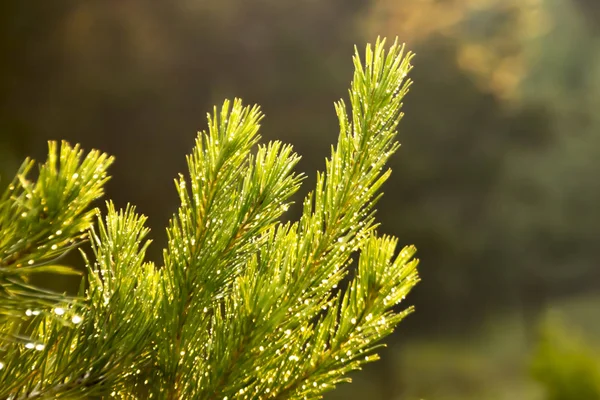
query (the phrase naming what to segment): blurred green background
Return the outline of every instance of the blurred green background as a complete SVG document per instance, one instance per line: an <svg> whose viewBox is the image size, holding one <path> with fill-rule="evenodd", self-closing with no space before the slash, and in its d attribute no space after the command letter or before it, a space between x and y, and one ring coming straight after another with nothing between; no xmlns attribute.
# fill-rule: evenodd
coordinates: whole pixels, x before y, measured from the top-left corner
<svg viewBox="0 0 600 400"><path fill-rule="evenodd" d="M262 137L290 142L303 157L299 169L309 174L302 195L307 192L338 134L333 101L345 96L352 74L353 44L361 48L379 35L398 38L417 54L400 133L402 147L392 162L393 173L378 208L383 231L419 248L422 281L408 299L418 310L403 323L382 352L383 359L355 376L353 384L339 387L328 399L476 400L507 399L600 400L600 371L595 347L600 345L600 112L600 3L596 0L183 0L152 2L137 0L29 1L7 0L0 3L0 185L13 175L25 155L44 159L47 139L64 139L117 156L107 194L121 207L130 201L149 217L155 240L150 255L158 260L166 236L163 228L178 205L172 179L183 170L197 131L204 129L206 112L225 97L241 96L247 103L259 103L266 114ZM75 283L61 278L53 285L65 288Z"/></svg>

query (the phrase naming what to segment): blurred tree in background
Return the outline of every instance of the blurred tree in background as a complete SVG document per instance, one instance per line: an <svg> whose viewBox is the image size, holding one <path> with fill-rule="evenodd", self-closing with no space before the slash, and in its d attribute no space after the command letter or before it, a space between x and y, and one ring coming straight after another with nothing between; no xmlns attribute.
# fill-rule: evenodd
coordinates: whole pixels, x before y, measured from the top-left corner
<svg viewBox="0 0 600 400"><path fill-rule="evenodd" d="M535 352L531 367L532 376L543 385L548 400L578 400L582 399L591 400L600 399L600 366L597 353L573 328L567 328L565 322L554 316L545 320L540 325L541 340Z"/></svg>
<svg viewBox="0 0 600 400"><path fill-rule="evenodd" d="M422 0L411 2L388 0L377 0L372 3L371 16L365 23L367 31L378 32L383 30L396 32L407 40L422 43L431 43L442 37L450 40L457 45L453 55L454 62L462 71L467 72L482 90L491 92L503 99L510 99L516 96L520 85L527 73L528 66L524 56L525 49L532 39L544 34L549 28L548 10L543 0Z"/></svg>

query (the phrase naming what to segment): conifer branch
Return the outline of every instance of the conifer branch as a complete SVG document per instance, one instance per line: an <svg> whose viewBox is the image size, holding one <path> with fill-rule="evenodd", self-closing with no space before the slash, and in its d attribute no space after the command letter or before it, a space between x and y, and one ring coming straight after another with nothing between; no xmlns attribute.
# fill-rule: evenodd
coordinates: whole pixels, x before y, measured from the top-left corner
<svg viewBox="0 0 600 400"><path fill-rule="evenodd" d="M81 299L68 304L56 304L51 311L37 314L28 326L29 337L10 346L6 355L8 361L0 371L0 398L12 396L16 398L66 398L92 396L108 396L112 392L127 386L136 365L144 363L153 322L149 317L154 311L159 298L157 273L152 265L143 263L143 257L149 242L142 242L149 231L143 227L145 218L137 215L132 207L118 213L109 202L105 222L98 223L98 233L91 229L92 246L96 262L87 261L89 282L86 290L80 293ZM8 380L3 374L10 373Z"/></svg>
<svg viewBox="0 0 600 400"><path fill-rule="evenodd" d="M28 178L36 162L29 158L22 164L13 180L0 196L0 358L2 353L2 341L11 340L18 331L21 323L51 307L58 302L71 302L74 298L32 286L28 282L32 274L43 272L47 273L78 274L74 269L56 263L65 253L78 245L87 238L87 229L91 227L94 213L88 209L90 204L103 194L103 186L109 178L105 172L114 159L97 151L90 151L85 157L79 146L72 147L64 141L59 147L56 142L49 142L48 160L39 169L37 178L34 182Z"/></svg>
<svg viewBox="0 0 600 400"><path fill-rule="evenodd" d="M399 146L396 138L403 97L408 92L411 54L396 42L386 50L384 40L378 40L373 49L368 45L363 62L356 51L354 75L350 92L350 116L343 101L334 103L340 126L338 143L326 161L325 171L317 175L316 188L304 199L302 217L295 224L278 222L304 177L293 170L299 159L290 146L277 142L259 145L260 109L242 105L241 100L226 101L208 117L208 132L200 133L188 161L189 177L180 176L175 182L181 205L168 226L168 245L164 252L164 267L158 268L144 261L148 230L132 206L118 212L109 201L105 217L85 207L102 193L106 169L113 159L94 151L81 161L82 152L63 143L59 156L53 144L35 185L25 178L33 163L26 160L9 190L0 197L0 232L10 234L0 237L0 296L6 300L0 309L0 363L0 399L82 398L86 397L136 399L296 399L317 398L347 379L346 374L377 358L375 351L412 308L396 312L395 308L418 281L413 247L406 247L395 257L396 238L377 236L374 206L390 173L384 165ZM88 271L78 296L69 298L28 285L27 278L33 272L70 272L53 260L70 247L89 237L92 254L84 254ZM350 268L354 255L359 255L357 271ZM346 288L342 281L349 274L353 276ZM98 220L97 228L90 225L94 214Z"/></svg>
<svg viewBox="0 0 600 400"><path fill-rule="evenodd" d="M304 212L299 224L277 231L289 235L289 246L284 238L271 232L277 251L285 251L288 265L275 264L283 257L268 253L259 257L269 264L248 270L249 276L240 277L238 291L233 293L231 302L225 304L224 321L215 320L214 332L236 331L236 337L223 339L233 347L220 347L223 352L208 356L208 365L225 364L213 370L215 384L205 384L202 393L212 393L216 398L238 396L251 398L265 392L269 368L278 372L286 369L285 356L292 357L290 365L299 363L289 344L305 342L310 329L302 325L318 316L324 308L335 308L336 304L330 296L345 275L350 256L372 233L374 224L371 210L376 199L376 192L389 175L389 171L381 172L383 165L398 147L394 140L396 127L400 117L401 98L407 92L410 82L403 83L410 66L410 54L403 59L403 48L396 45L391 47L386 58L382 42L377 42L375 55L367 48L367 64L364 72L357 53L354 64L359 65L353 81L351 95L355 123L352 129L341 102L336 105L340 123L340 136L337 149L333 150L324 175L318 174L316 191L310 194L304 204ZM246 376L244 381L233 379L233 385L223 381L233 369ZM253 307L246 313L240 311L240 304L261 304L261 308ZM260 360L266 338L272 348L265 356L268 360ZM363 119L370 119L369 124L362 124ZM275 396L272 388L267 397ZM255 370L255 365L261 365L260 370ZM244 329L251 324L253 329ZM231 327L226 329L219 324ZM275 332L268 332L276 327Z"/></svg>

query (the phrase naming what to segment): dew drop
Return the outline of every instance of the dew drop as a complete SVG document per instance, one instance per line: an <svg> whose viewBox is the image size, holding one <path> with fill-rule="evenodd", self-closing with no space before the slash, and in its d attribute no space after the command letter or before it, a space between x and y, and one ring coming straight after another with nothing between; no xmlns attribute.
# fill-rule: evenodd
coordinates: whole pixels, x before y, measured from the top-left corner
<svg viewBox="0 0 600 400"><path fill-rule="evenodd" d="M59 315L59 316L64 314L65 312L66 311L62 308L58 307L54 309L55 314Z"/></svg>

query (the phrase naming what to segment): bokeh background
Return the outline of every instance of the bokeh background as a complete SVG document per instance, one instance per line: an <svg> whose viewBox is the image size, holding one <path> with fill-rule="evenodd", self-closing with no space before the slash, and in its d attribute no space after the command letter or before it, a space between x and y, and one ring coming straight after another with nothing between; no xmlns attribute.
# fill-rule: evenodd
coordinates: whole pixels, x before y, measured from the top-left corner
<svg viewBox="0 0 600 400"><path fill-rule="evenodd" d="M302 194L307 192L338 134L333 102L345 96L352 74L353 44L361 48L379 35L398 38L417 54L400 133L402 147L392 161L393 173L378 208L383 231L419 248L422 281L406 301L418 307L381 351L383 359L355 375L353 385L343 385L327 399L471 400L512 399L592 400L600 398L600 371L596 347L600 345L600 58L600 3L596 0L180 0L153 2L136 0L0 1L0 187L13 175L24 156L45 157L47 140L66 140L116 155L107 195L122 207L129 201L150 218L155 242L149 255L159 261L166 223L178 205L172 179L186 168L184 155L190 152L197 131L205 128L206 112L226 97L241 97L248 103L259 103L267 115L262 128L263 138L289 141L303 157L298 168L309 175ZM53 285L67 289L74 283L59 277Z"/></svg>

